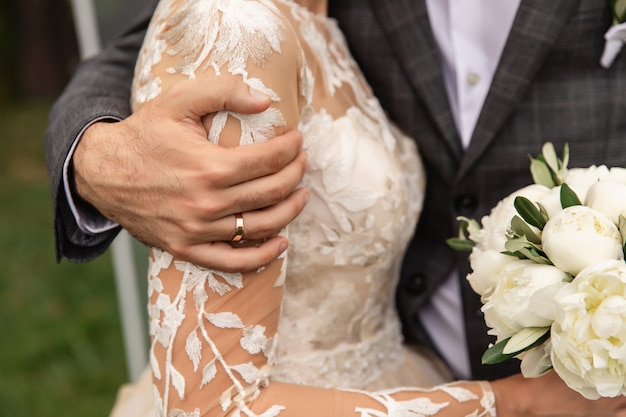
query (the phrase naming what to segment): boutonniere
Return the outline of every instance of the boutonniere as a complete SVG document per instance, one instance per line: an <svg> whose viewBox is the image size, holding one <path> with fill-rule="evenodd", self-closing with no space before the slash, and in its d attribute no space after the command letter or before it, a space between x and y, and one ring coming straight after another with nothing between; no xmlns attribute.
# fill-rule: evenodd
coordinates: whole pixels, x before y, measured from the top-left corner
<svg viewBox="0 0 626 417"><path fill-rule="evenodd" d="M621 50L626 40L626 0L611 0L610 5L613 17L613 24L609 30L605 34L605 45L602 57L601 56L600 64L605 68L609 68Z"/></svg>

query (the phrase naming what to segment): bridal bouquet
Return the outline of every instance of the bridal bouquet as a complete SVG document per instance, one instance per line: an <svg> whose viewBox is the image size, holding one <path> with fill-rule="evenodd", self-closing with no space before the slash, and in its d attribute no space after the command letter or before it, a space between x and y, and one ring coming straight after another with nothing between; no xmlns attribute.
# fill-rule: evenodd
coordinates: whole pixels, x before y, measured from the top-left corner
<svg viewBox="0 0 626 417"><path fill-rule="evenodd" d="M470 260L472 271L467 278L474 291L481 296L485 320L491 334L497 336L497 342L485 352L482 363L496 363L515 357L521 360L521 371L525 377L536 377L553 369L573 389L590 399L626 395L626 265L624 258L626 235L626 169L601 166L568 169L568 147L564 147L562 160L558 158L552 144L546 143L539 157L531 160L531 172L535 183L519 190L504 199L480 223L462 217L459 237L448 241L452 247L471 249Z"/></svg>

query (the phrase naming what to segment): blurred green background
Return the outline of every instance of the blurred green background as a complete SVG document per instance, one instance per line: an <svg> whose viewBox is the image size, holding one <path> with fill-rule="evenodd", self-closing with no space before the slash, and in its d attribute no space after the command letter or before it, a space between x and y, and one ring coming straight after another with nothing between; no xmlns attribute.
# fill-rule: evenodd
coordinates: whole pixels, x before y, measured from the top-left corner
<svg viewBox="0 0 626 417"><path fill-rule="evenodd" d="M51 204L44 158L43 139L49 108L66 83L79 60L69 0L1 0L0 8L0 417L79 416L108 416L118 388L127 378L111 259L108 253L94 261L84 264L55 261ZM105 0L96 2L104 42L114 35L125 21L132 17L129 0Z"/></svg>

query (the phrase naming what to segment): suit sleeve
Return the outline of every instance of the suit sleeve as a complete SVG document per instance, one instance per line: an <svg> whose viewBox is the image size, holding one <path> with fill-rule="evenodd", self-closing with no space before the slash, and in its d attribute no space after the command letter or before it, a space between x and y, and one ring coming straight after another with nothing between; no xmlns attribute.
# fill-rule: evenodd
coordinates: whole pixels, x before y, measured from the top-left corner
<svg viewBox="0 0 626 417"><path fill-rule="evenodd" d="M119 231L119 228L96 234L85 233L78 226L67 201L63 180L63 165L72 146L82 130L92 122L98 119L114 121L123 119L130 114L130 89L135 63L152 14L156 5L156 1L150 1L148 6L140 13L131 26L96 56L82 62L77 69L68 85L52 107L44 140L54 215L54 229L57 262L64 258L71 261L82 262L90 260L102 254L108 247Z"/></svg>

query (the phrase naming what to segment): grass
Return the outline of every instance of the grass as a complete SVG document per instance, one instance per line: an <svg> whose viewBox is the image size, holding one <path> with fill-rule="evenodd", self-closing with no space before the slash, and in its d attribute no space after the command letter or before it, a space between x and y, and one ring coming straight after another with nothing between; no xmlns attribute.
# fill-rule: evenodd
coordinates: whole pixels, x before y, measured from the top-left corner
<svg viewBox="0 0 626 417"><path fill-rule="evenodd" d="M106 416L111 409L117 389L127 378L110 256L106 254L97 260L84 264L73 264L65 261L60 264L55 263L51 205L46 173L42 138L50 103L19 103L0 110L0 416L23 417L55 416L76 417Z"/></svg>

